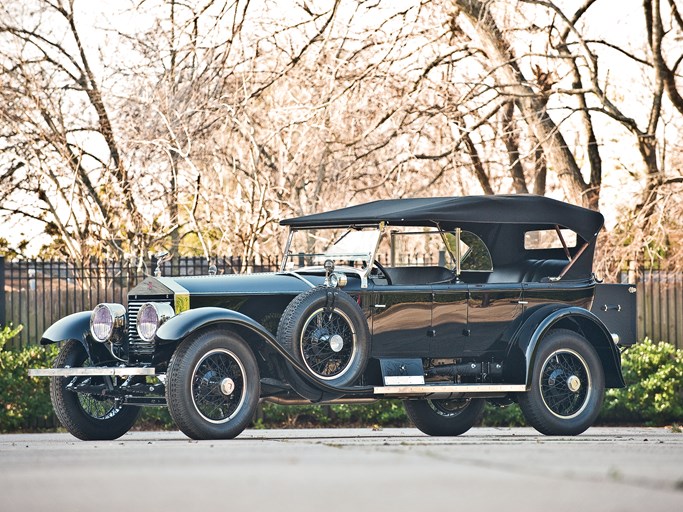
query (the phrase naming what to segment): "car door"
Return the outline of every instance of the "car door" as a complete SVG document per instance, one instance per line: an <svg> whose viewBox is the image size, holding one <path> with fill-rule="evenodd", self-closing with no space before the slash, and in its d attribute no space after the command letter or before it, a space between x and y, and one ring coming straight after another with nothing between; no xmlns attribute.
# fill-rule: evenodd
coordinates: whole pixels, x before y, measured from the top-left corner
<svg viewBox="0 0 683 512"><path fill-rule="evenodd" d="M464 283L453 283L451 284L438 284L432 285L433 298L431 328L429 332L430 338L430 357L457 357L465 349L468 338L468 286Z"/></svg>
<svg viewBox="0 0 683 512"><path fill-rule="evenodd" d="M432 288L428 285L375 285L372 294L374 301L370 304L372 321L372 356L379 357L399 357L403 356L418 357L425 357L429 355L432 300Z"/></svg>
<svg viewBox="0 0 683 512"><path fill-rule="evenodd" d="M509 326L524 312L524 303L521 283L484 283L469 285L468 310L468 334L463 338L459 355L466 357L475 357L497 351L504 352L507 345L506 335L510 332Z"/></svg>

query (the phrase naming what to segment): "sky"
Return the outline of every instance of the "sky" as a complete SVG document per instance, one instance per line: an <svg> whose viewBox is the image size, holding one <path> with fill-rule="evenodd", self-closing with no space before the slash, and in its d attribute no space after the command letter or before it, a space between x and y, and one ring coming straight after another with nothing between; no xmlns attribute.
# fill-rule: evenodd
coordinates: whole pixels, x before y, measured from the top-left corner
<svg viewBox="0 0 683 512"><path fill-rule="evenodd" d="M115 27L130 32L149 28L153 23L153 15L146 16L139 12L133 17L124 7L128 2L95 2L76 0L77 18L81 27L91 27L81 33L94 66L95 73L104 83L114 83L121 78L111 73L108 65L131 57L116 43L117 37L111 29ZM605 214L608 228L613 226L619 218L619 210L608 206L617 202L614 197L628 198L636 195L641 185L632 177L638 174L640 168L638 151L632 145L620 143L625 137L623 128L597 114L594 118L601 127L602 141L601 149L606 169L602 194ZM637 0L603 0L591 7L588 28L589 33L630 49L636 53L643 51L637 47L639 39L633 36L644 31L642 18L631 14L641 9L641 2ZM642 80L642 71L629 65L629 61L614 50L605 49L604 54L609 56L609 66L602 66L602 74L628 95L629 84L636 84ZM10 220L3 225L4 236L12 241L27 238L31 241L28 252L33 255L49 239L40 233L42 225L36 222ZM270 0L253 4L263 9L263 17L269 16L275 19L296 17L302 10L291 7L291 2ZM643 118L643 109L649 108L644 98L640 102L636 96L627 106L636 117ZM408 0L391 3L391 9L398 9L414 3ZM157 2L143 2L143 9L154 10ZM573 0L564 0L557 3L573 6L578 4ZM356 23L368 23L369 20L358 17ZM314 9L316 2L310 2Z"/></svg>

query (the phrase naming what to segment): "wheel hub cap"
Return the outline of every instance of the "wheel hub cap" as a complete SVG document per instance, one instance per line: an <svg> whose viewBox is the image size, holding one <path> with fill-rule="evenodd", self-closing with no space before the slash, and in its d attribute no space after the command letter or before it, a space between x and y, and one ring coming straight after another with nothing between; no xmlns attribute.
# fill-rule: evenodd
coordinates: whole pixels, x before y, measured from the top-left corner
<svg viewBox="0 0 683 512"><path fill-rule="evenodd" d="M581 383L580 378L574 375L571 375L567 380L567 386L570 391L575 393L578 392L581 386Z"/></svg>
<svg viewBox="0 0 683 512"><path fill-rule="evenodd" d="M234 381L230 378L225 378L221 381L220 385L220 389L223 394L227 396L231 395L234 391L235 389L235 385Z"/></svg>
<svg viewBox="0 0 683 512"><path fill-rule="evenodd" d="M332 336L331 336L329 340L330 347L333 351L337 353L341 351L343 347L344 343L342 336L336 334Z"/></svg>

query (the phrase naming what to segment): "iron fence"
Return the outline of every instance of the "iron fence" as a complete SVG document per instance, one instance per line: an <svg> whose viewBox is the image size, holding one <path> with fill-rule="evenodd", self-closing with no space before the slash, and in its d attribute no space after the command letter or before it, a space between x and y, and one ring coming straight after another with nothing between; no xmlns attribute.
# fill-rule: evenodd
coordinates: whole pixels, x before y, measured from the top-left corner
<svg viewBox="0 0 683 512"><path fill-rule="evenodd" d="M152 274L157 262L153 260L149 267L132 261L101 261L93 260L83 263L64 261L27 260L9 262L0 256L0 325L11 323L15 326L22 325L24 330L9 344L14 349L37 343L45 329L60 318L75 312L90 310L100 302L115 302L127 306L127 291ZM218 274L274 271L279 268L279 259L270 257L256 258L247 262L237 257L224 257L211 260ZM183 257L162 263L163 274L172 276L208 275L210 263L204 258L193 257Z"/></svg>
<svg viewBox="0 0 683 512"><path fill-rule="evenodd" d="M9 262L0 256L0 325L23 325L23 330L9 345L17 348L36 343L45 329L60 318L72 313L91 309L100 302L115 302L127 305L127 291L153 272L155 260L148 267L132 261L90 261L84 264L65 261L26 260ZM683 349L683 273L663 270L642 270L631 273L631 282L635 279L637 287L637 329L639 340L646 336L656 341L666 340ZM280 265L279 259L265 256L246 262L236 257L217 258L213 263L218 274L277 271ZM188 257L174 259L163 264L163 275L176 276L205 275L209 273L209 263L205 258ZM426 257L414 257L416 263L425 264ZM625 283L629 277L625 273L622 279ZM388 257L384 256L381 260L388 262Z"/></svg>

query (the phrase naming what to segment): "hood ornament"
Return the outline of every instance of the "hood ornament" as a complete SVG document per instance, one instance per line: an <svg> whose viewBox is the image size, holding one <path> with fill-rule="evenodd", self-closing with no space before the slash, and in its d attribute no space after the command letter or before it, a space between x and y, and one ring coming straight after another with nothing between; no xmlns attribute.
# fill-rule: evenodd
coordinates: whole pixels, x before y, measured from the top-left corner
<svg viewBox="0 0 683 512"><path fill-rule="evenodd" d="M157 265L153 275L156 277L162 277L162 265L173 257L168 252L164 251L155 255L157 261Z"/></svg>

